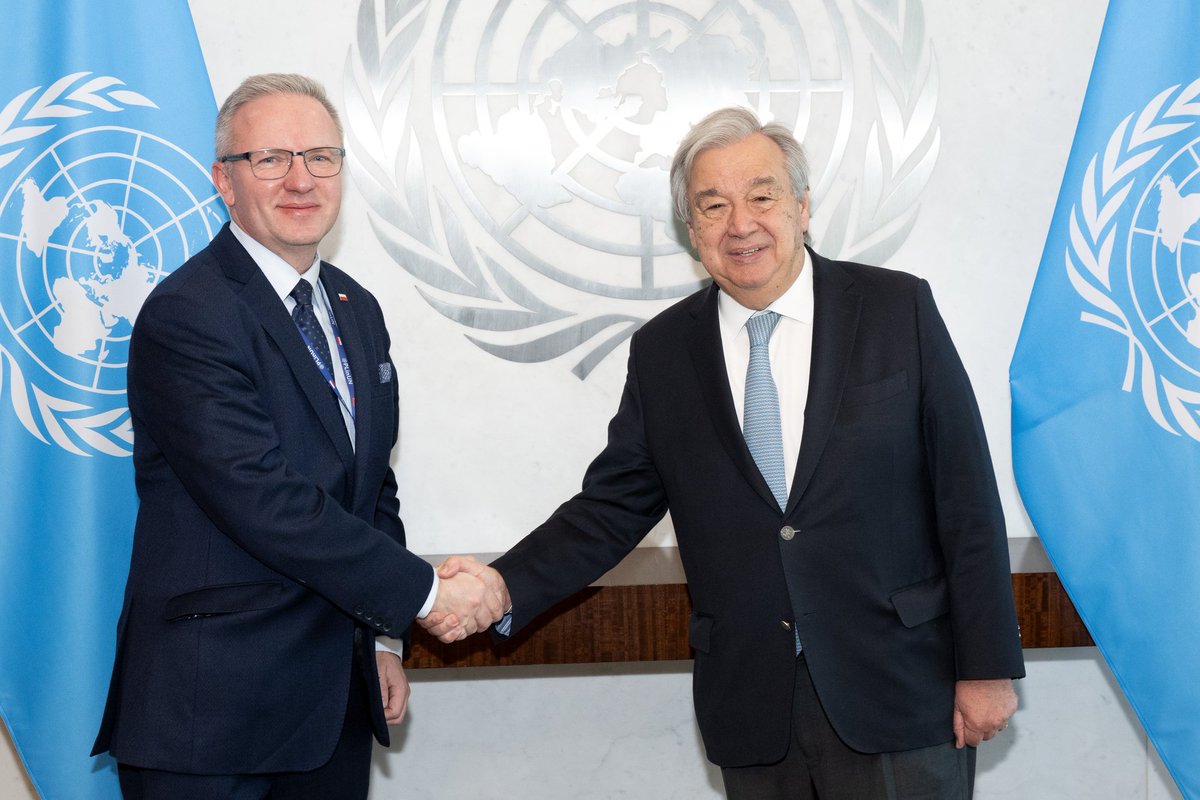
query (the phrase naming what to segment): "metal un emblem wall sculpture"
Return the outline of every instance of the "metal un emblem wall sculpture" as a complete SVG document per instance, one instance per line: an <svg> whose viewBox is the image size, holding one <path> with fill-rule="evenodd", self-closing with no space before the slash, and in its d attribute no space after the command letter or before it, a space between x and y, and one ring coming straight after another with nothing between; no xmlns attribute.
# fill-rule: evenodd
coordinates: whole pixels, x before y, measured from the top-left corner
<svg viewBox="0 0 1200 800"><path fill-rule="evenodd" d="M581 380L646 319L701 286L706 275L688 251L686 230L671 217L667 174L674 149L690 125L715 108L738 104L791 127L810 151L816 247L827 255L884 264L908 237L939 150L936 62L919 2L707 0L474 4L409 0L362 0L345 78L349 146L355 182L368 203L373 231L390 257L413 277L427 304L458 324L475 345L508 361L529 362L563 358Z"/></svg>

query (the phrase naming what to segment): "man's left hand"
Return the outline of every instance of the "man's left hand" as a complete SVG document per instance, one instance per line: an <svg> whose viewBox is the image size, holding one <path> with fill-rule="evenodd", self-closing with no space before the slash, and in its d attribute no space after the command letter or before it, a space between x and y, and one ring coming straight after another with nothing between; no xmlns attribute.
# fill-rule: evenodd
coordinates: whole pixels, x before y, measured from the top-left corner
<svg viewBox="0 0 1200 800"><path fill-rule="evenodd" d="M965 745L978 746L981 741L988 740L1007 727L1008 721L1017 708L1018 701L1010 678L987 680L960 680L956 684L953 724L956 748L961 748Z"/></svg>
<svg viewBox="0 0 1200 800"><path fill-rule="evenodd" d="M384 711L385 719L388 724L399 724L404 718L410 693L409 683L399 657L391 652L376 652L377 668Z"/></svg>

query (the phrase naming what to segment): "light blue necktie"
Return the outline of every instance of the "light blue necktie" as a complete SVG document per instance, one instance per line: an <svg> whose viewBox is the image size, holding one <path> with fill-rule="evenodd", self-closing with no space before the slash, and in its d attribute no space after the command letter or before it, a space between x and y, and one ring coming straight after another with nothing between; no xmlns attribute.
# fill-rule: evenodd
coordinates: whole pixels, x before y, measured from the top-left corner
<svg viewBox="0 0 1200 800"><path fill-rule="evenodd" d="M745 440L761 473L769 486L781 510L786 508L787 500L786 477L782 437L781 414L777 390L771 371L769 355L769 341L779 319L778 312L762 311L751 316L746 325L750 340L750 357L747 370L743 416L743 432ZM796 655L800 654L802 647L797 626L794 630Z"/></svg>
<svg viewBox="0 0 1200 800"><path fill-rule="evenodd" d="M769 355L769 341L780 315L771 311L760 311L751 316L746 325L750 340L750 354L746 377L743 419L743 434L749 449L760 471L776 499L781 511L786 508L787 500L786 478L783 447L780 406L776 386L772 376Z"/></svg>

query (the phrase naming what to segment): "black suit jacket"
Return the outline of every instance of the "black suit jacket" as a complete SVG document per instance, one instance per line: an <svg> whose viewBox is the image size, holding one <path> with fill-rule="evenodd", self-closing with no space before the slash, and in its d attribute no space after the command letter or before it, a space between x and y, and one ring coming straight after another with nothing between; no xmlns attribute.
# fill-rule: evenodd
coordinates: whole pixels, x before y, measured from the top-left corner
<svg viewBox="0 0 1200 800"><path fill-rule="evenodd" d="M398 396L381 309L368 292L333 265L321 263L321 276L340 327L357 389L356 442L353 451L335 398L313 362L286 308L227 225L207 248L161 282L144 304L133 331L128 372L139 510L109 697L95 751L109 750L122 763L183 773L244 773L309 770L327 761L338 738L346 708L355 646L372 694L376 737L387 743L372 653L374 631L402 636L433 585L430 566L406 550L389 456L398 432Z"/></svg>
<svg viewBox="0 0 1200 800"><path fill-rule="evenodd" d="M721 766L773 763L788 750L795 662L792 626L797 625L814 683L833 727L848 745L863 752L899 751L950 741L955 680L1022 676L1023 662L1013 607L1004 523L983 429L969 381L924 281L899 272L824 259L809 250L806 269L814 269L815 313L810 381L801 447L787 510L781 513L743 440L730 391L719 332L715 284L652 318L632 339L626 387L605 448L588 469L581 492L495 563L512 593L514 631L563 597L589 584L618 562L669 508L693 604L689 634L694 653L694 701L709 759Z"/></svg>

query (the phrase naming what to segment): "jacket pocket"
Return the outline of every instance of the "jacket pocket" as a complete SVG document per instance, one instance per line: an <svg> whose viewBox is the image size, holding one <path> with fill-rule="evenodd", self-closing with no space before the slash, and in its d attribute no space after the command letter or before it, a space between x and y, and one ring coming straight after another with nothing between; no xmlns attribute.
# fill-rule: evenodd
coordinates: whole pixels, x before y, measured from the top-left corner
<svg viewBox="0 0 1200 800"><path fill-rule="evenodd" d="M867 384L845 388L843 399L843 404L849 406L870 404L884 400L906 391L908 387L907 370L901 370L883 379Z"/></svg>
<svg viewBox="0 0 1200 800"><path fill-rule="evenodd" d="M164 618L170 621L266 609L279 604L282 596L282 583L278 581L217 585L195 590L171 597L165 604Z"/></svg>
<svg viewBox="0 0 1200 800"><path fill-rule="evenodd" d="M950 609L950 603L945 575L941 574L934 577L903 588L893 593L890 599L902 623L908 628L912 628L948 613Z"/></svg>
<svg viewBox="0 0 1200 800"><path fill-rule="evenodd" d="M711 630L714 622L712 617L693 612L689 620L689 644L694 650L705 653L709 652L710 648Z"/></svg>

